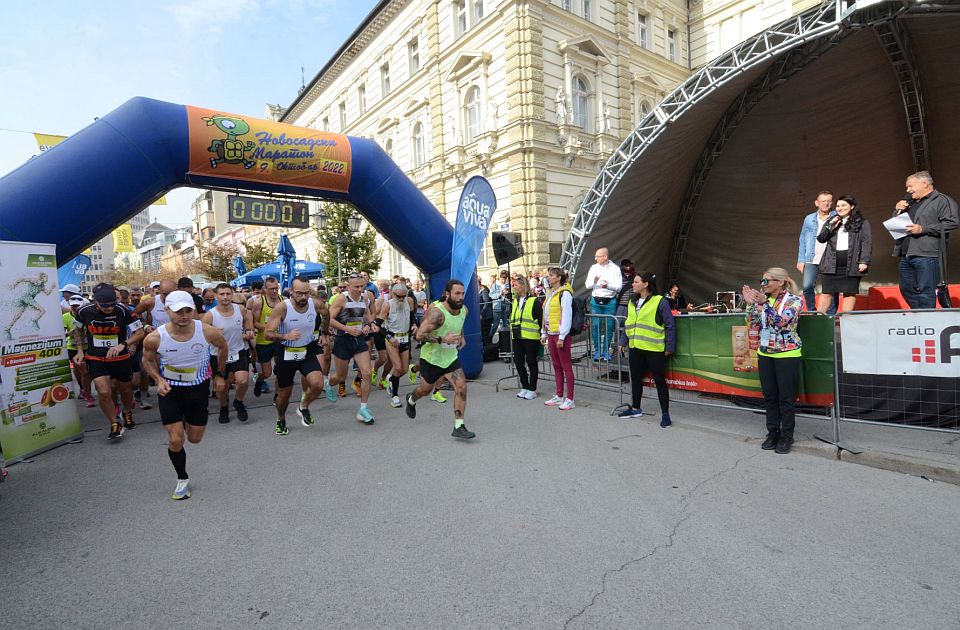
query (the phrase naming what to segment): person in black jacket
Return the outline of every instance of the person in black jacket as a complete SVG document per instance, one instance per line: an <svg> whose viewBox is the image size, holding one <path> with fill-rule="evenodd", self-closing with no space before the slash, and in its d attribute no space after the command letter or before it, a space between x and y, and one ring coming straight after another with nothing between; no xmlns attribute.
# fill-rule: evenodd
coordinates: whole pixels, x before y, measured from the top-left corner
<svg viewBox="0 0 960 630"><path fill-rule="evenodd" d="M513 355L521 386L516 397L528 400L532 400L537 397L538 369L538 353L541 346L540 333L543 321L543 297L530 294L529 283L522 274L515 274L512 279L513 299L510 317L513 345ZM528 304L532 300L532 307Z"/></svg>
<svg viewBox="0 0 960 630"><path fill-rule="evenodd" d="M843 294L842 311L853 310L859 289L860 278L866 274L871 261L872 247L872 239L869 221L864 218L857 207L857 200L851 195L842 195L836 201L836 216L826 222L817 237L818 241L827 245L820 263L819 270L823 280L822 292L823 296L818 311L824 314L838 294Z"/></svg>
<svg viewBox="0 0 960 630"><path fill-rule="evenodd" d="M482 283L478 275L479 299L479 304L481 323L481 336L484 347L492 343L491 335L488 334L492 326L493 318L492 300L490 294L489 288Z"/></svg>

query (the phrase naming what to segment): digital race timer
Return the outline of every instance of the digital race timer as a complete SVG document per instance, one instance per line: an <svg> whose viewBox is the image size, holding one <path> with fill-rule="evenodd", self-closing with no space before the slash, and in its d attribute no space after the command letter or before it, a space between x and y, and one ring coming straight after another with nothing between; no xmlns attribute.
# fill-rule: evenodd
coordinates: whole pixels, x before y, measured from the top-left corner
<svg viewBox="0 0 960 630"><path fill-rule="evenodd" d="M308 203L276 199L269 199L236 195L228 195L228 223L264 225L295 228L305 228L309 227Z"/></svg>

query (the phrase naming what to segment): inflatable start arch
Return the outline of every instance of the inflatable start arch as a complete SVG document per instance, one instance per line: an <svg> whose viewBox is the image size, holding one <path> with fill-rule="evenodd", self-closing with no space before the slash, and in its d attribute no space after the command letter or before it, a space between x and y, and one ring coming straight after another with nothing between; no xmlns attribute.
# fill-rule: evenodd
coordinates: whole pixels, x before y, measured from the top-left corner
<svg viewBox="0 0 960 630"><path fill-rule="evenodd" d="M59 260L68 260L141 210L144 206L173 188L187 186L286 194L349 202L429 278L431 296L439 296L449 278L453 230L448 222L374 141L199 108L136 97L0 180L0 240L55 243ZM482 369L482 344L479 331L478 295L475 280L466 277L469 316L466 326L467 345L461 352L461 361L468 377L476 377Z"/></svg>

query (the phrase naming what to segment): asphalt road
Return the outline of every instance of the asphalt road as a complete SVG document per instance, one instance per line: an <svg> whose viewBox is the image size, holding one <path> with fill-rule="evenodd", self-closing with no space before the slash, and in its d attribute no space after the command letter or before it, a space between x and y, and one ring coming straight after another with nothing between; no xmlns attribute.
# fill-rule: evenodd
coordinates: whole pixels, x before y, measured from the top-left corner
<svg viewBox="0 0 960 630"><path fill-rule="evenodd" d="M684 417L711 411L678 404L672 413L679 426L661 430L655 417L620 421L599 406L560 412L475 382L471 387L466 425L479 434L471 443L452 439L452 406L422 400L416 421L388 407L385 392L375 392L371 405L378 422L370 427L355 422L356 397L314 404L317 427L302 428L292 413L290 436L275 437L269 398L252 399L251 422L218 425L215 412L203 443L186 447L194 497L180 503L169 499L175 480L156 409L136 414L140 425L119 443L107 443L105 424L85 408L86 442L60 448L14 468L0 490L1 616L10 628L833 628L960 628L960 536L960 487L798 453L781 456L746 443L682 426Z"/></svg>

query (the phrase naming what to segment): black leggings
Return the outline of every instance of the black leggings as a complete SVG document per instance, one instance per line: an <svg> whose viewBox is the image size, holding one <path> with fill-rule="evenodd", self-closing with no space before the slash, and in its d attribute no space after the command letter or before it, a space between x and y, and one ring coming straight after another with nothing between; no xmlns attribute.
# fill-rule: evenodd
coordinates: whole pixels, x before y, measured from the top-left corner
<svg viewBox="0 0 960 630"><path fill-rule="evenodd" d="M539 373L538 366L538 351L541 344L539 340L527 339L522 339L514 336L513 341L513 347L514 363L516 367L520 381L522 390L536 391Z"/></svg>
<svg viewBox="0 0 960 630"><path fill-rule="evenodd" d="M666 357L663 352L659 352L629 348L629 361L632 398L632 408L641 410L643 391L643 377L649 369L655 383L662 413L669 413L669 392L665 377Z"/></svg>
<svg viewBox="0 0 960 630"><path fill-rule="evenodd" d="M772 358L760 355L758 359L759 376L761 382L768 432L778 432L789 437L793 437L795 422L795 415L797 382L801 365L801 357L777 358Z"/></svg>

